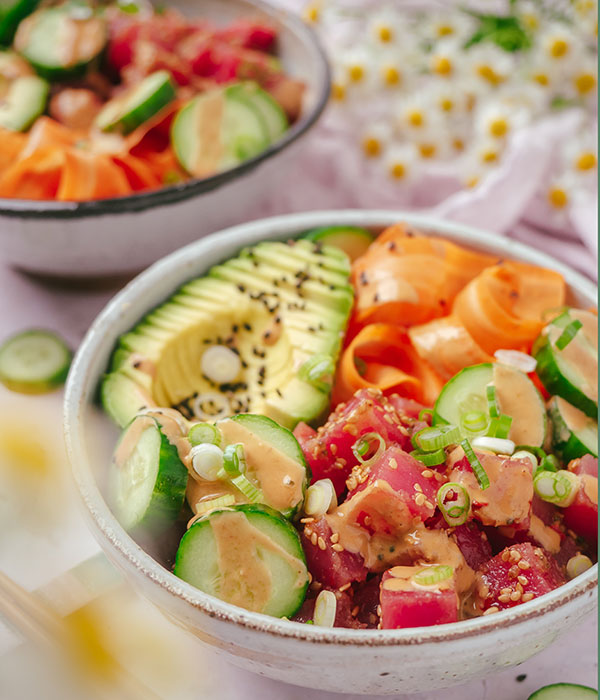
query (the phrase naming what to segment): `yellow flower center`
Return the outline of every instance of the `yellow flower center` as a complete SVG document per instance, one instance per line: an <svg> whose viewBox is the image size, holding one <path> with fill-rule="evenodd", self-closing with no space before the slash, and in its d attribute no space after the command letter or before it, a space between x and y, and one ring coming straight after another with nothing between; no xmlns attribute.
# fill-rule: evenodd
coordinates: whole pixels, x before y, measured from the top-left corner
<svg viewBox="0 0 600 700"><path fill-rule="evenodd" d="M465 145L463 140L459 138L454 138L452 144L455 150L460 151L464 149Z"/></svg>
<svg viewBox="0 0 600 700"><path fill-rule="evenodd" d="M552 187L548 192L548 200L550 204L554 207L559 209L565 207L568 203L568 196L565 190L559 187Z"/></svg>
<svg viewBox="0 0 600 700"><path fill-rule="evenodd" d="M381 143L376 137L371 136L365 138L362 144L364 153L368 157L376 157L380 155L381 151Z"/></svg>
<svg viewBox="0 0 600 700"><path fill-rule="evenodd" d="M360 64L357 64L349 66L348 71L348 76L351 81L357 83L362 81L364 77L365 72L363 66L359 65Z"/></svg>
<svg viewBox="0 0 600 700"><path fill-rule="evenodd" d="M382 75L384 83L389 86L394 86L399 84L401 80L401 74L399 70L393 66L387 66L382 69Z"/></svg>
<svg viewBox="0 0 600 700"><path fill-rule="evenodd" d="M339 83L333 83L331 90L331 95L334 100L341 101L345 100L346 96L346 90L345 86Z"/></svg>
<svg viewBox="0 0 600 700"><path fill-rule="evenodd" d="M582 15L585 15L594 10L596 3L592 0L577 0L574 5L576 12Z"/></svg>
<svg viewBox="0 0 600 700"><path fill-rule="evenodd" d="M496 138L501 138L505 136L508 131L508 124L505 118L499 118L493 120L489 125L489 129L490 135Z"/></svg>
<svg viewBox="0 0 600 700"><path fill-rule="evenodd" d="M596 79L594 75L590 73L582 73L575 78L574 83L577 90L579 94L583 95L593 91L596 86Z"/></svg>
<svg viewBox="0 0 600 700"><path fill-rule="evenodd" d="M305 21L313 24L319 22L320 18L320 10L319 6L315 3L311 3L305 7L303 14Z"/></svg>
<svg viewBox="0 0 600 700"><path fill-rule="evenodd" d="M550 55L554 58L560 58L564 56L568 53L569 49L569 44L563 39L555 39L550 46Z"/></svg>
<svg viewBox="0 0 600 700"><path fill-rule="evenodd" d="M488 149L481 153L481 160L485 163L493 163L497 161L498 157L498 152L492 149Z"/></svg>
<svg viewBox="0 0 600 700"><path fill-rule="evenodd" d="M533 80L537 82L539 84L543 86L547 86L549 83L549 79L547 74L541 73L537 73L533 75Z"/></svg>
<svg viewBox="0 0 600 700"><path fill-rule="evenodd" d="M504 81L503 77L494 71L494 70L490 65L486 64L482 64L477 67L477 74L482 78L493 85L497 85Z"/></svg>
<svg viewBox="0 0 600 700"><path fill-rule="evenodd" d="M376 33L379 40L383 43L389 43L393 41L394 35L392 28L387 25L380 25L377 29Z"/></svg>
<svg viewBox="0 0 600 700"><path fill-rule="evenodd" d="M419 151L422 157L426 159L431 158L435 156L437 150L435 145L430 143L420 143L419 146Z"/></svg>
<svg viewBox="0 0 600 700"><path fill-rule="evenodd" d="M472 188L476 187L480 180L481 179L477 176L473 176L473 177L468 178L465 182L466 187L471 188Z"/></svg>
<svg viewBox="0 0 600 700"><path fill-rule="evenodd" d="M452 63L448 57L438 56L434 57L433 66L433 71L440 75L447 76L451 74L453 69Z"/></svg>
<svg viewBox="0 0 600 700"><path fill-rule="evenodd" d="M589 170L595 168L597 164L597 160L596 155L592 152L585 152L580 154L575 163L577 169L582 171Z"/></svg>
<svg viewBox="0 0 600 700"><path fill-rule="evenodd" d="M529 30L534 31L539 27L539 23L538 18L536 15L530 13L526 13L522 15L521 19L523 23Z"/></svg>
<svg viewBox="0 0 600 700"><path fill-rule="evenodd" d="M403 163L396 162L391 165L389 169L390 174L392 178L398 179L402 179L406 174L406 169Z"/></svg>
<svg viewBox="0 0 600 700"><path fill-rule="evenodd" d="M407 115L407 120L410 125L417 128L422 127L425 121L424 116L422 112L417 110L412 110Z"/></svg>
<svg viewBox="0 0 600 700"><path fill-rule="evenodd" d="M450 25L446 24L442 24L437 26L437 33L438 37L442 37L447 36L454 34L454 28Z"/></svg>
<svg viewBox="0 0 600 700"><path fill-rule="evenodd" d="M440 99L440 106L442 110L446 112L450 112L453 110L454 106L454 102L451 98L447 97Z"/></svg>

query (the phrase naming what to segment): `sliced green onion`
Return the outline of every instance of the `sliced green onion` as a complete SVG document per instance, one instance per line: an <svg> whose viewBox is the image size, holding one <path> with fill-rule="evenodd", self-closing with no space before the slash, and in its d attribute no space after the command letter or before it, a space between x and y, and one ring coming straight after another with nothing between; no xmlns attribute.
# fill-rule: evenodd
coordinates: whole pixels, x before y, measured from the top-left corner
<svg viewBox="0 0 600 700"><path fill-rule="evenodd" d="M515 448L515 443L509 439L484 436L480 436L472 439L472 446L481 449L489 450L497 454L512 455Z"/></svg>
<svg viewBox="0 0 600 700"><path fill-rule="evenodd" d="M531 462L534 474L538 468L538 462L537 458L533 453L526 450L518 450L513 453L512 456L513 459L527 459Z"/></svg>
<svg viewBox="0 0 600 700"><path fill-rule="evenodd" d="M263 496L262 490L257 487L243 474L239 474L239 475L231 479L231 483L252 503L262 502Z"/></svg>
<svg viewBox="0 0 600 700"><path fill-rule="evenodd" d="M440 487L437 494L437 502L440 510L445 520L452 528L463 524L469 517L471 505L471 500L468 492L465 487L458 483L453 482L449 482Z"/></svg>
<svg viewBox="0 0 600 700"><path fill-rule="evenodd" d="M190 452L191 459L194 472L203 479L210 481L215 481L223 478L226 474L223 468L224 464L224 456L223 452L218 446L210 444L201 444L193 447Z"/></svg>
<svg viewBox="0 0 600 700"><path fill-rule="evenodd" d="M429 586L436 585L453 577L454 571L452 567L447 565L436 565L438 566L426 567L412 576L412 581L418 585L423 586Z"/></svg>
<svg viewBox="0 0 600 700"><path fill-rule="evenodd" d="M471 445L468 439L464 439L460 444L462 446L466 456L476 477L480 488L483 490L487 489L490 485L489 477L488 476L473 450Z"/></svg>
<svg viewBox="0 0 600 700"><path fill-rule="evenodd" d="M484 413L480 411L471 411L462 415L460 419L462 427L469 433L481 433L487 430L490 421L488 416Z"/></svg>
<svg viewBox="0 0 600 700"><path fill-rule="evenodd" d="M242 367L239 355L230 348L224 345L212 345L205 350L201 358L201 370L203 375L216 384L232 383L240 373Z"/></svg>
<svg viewBox="0 0 600 700"><path fill-rule="evenodd" d="M411 451L410 454L426 466L436 466L445 462L446 458L446 454L444 448L440 448L432 452L428 452L418 449Z"/></svg>
<svg viewBox="0 0 600 700"><path fill-rule="evenodd" d="M418 416L418 420L421 421L427 421L427 418L432 419L433 415L433 410L428 408L424 408L419 411Z"/></svg>
<svg viewBox="0 0 600 700"><path fill-rule="evenodd" d="M527 374L528 374L536 370L537 363L536 359L529 355L520 351L511 349L499 349L494 352L495 358L502 364L513 367Z"/></svg>
<svg viewBox="0 0 600 700"><path fill-rule="evenodd" d="M231 494L227 494L222 496L200 502L196 504L196 515L203 515L216 509L223 507L227 507L235 504L235 497Z"/></svg>
<svg viewBox="0 0 600 700"><path fill-rule="evenodd" d="M321 479L308 487L306 493L304 507L304 511L307 515L320 517L331 510L337 507L337 498L334 486L330 479Z"/></svg>
<svg viewBox="0 0 600 700"><path fill-rule="evenodd" d="M373 432L362 435L352 446L352 452L360 464L368 466L373 463L382 455L386 448L386 444L384 438L378 433ZM374 453L367 459L365 459L365 455L372 451L375 442L377 442L377 446Z"/></svg>
<svg viewBox="0 0 600 700"><path fill-rule="evenodd" d="M557 349L561 351L565 349L572 340L573 340L577 333L582 327L582 322L578 320L574 320L565 327L562 333L556 341L555 345Z"/></svg>
<svg viewBox="0 0 600 700"><path fill-rule="evenodd" d="M326 354L316 354L304 363L300 368L298 374L299 378L308 382L320 390L328 392L331 388L335 371L335 365L332 357Z"/></svg>
<svg viewBox="0 0 600 700"><path fill-rule="evenodd" d="M488 437L496 437L502 439L507 438L512 424L512 417L502 413L501 415L490 419L490 425L487 434Z"/></svg>
<svg viewBox="0 0 600 700"><path fill-rule="evenodd" d="M593 566L591 559L585 555L578 553L569 559L566 566L566 571L569 579L573 579Z"/></svg>
<svg viewBox="0 0 600 700"><path fill-rule="evenodd" d="M526 451L536 456L538 460L542 460L546 455L545 451L539 447L528 445L516 445L515 450L518 451Z"/></svg>
<svg viewBox="0 0 600 700"><path fill-rule="evenodd" d="M193 446L201 444L212 444L221 447L223 440L220 430L214 425L210 423L195 423L190 429L188 435L188 439Z"/></svg>
<svg viewBox="0 0 600 700"><path fill-rule="evenodd" d="M496 397L496 390L494 385L488 385L486 388L486 394L488 405L488 409L490 417L495 418L499 417L500 413Z"/></svg>
<svg viewBox="0 0 600 700"><path fill-rule="evenodd" d="M332 627L334 626L337 609L337 600L335 595L332 591L326 590L322 590L317 597L314 608L313 619L315 625L326 627Z"/></svg>
<svg viewBox="0 0 600 700"><path fill-rule="evenodd" d="M246 468L246 462L243 444L237 443L226 446L223 455L223 466L226 472L230 476L236 476L245 472Z"/></svg>
<svg viewBox="0 0 600 700"><path fill-rule="evenodd" d="M552 454L544 455L541 461L539 467L539 471L557 472L560 468L560 463L556 456Z"/></svg>
<svg viewBox="0 0 600 700"><path fill-rule="evenodd" d="M579 489L579 477L575 474L566 470L560 470L556 472L546 471L539 471L534 478L534 489L537 495L543 500L554 504L561 507L568 507L573 501Z"/></svg>
<svg viewBox="0 0 600 700"><path fill-rule="evenodd" d="M413 445L417 448L426 451L433 451L447 446L454 443L457 443L460 438L460 431L457 426L450 424L445 424L422 429L415 434L412 439Z"/></svg>

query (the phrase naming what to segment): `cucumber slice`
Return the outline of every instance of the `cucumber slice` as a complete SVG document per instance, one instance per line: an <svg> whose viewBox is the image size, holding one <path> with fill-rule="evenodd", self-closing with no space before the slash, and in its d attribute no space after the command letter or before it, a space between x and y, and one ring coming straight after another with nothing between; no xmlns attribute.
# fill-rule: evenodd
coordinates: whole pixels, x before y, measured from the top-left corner
<svg viewBox="0 0 600 700"><path fill-rule="evenodd" d="M553 397L548 404L548 409L553 428L553 447L562 457L565 463L588 454L598 457L598 426L596 421L592 419L560 397Z"/></svg>
<svg viewBox="0 0 600 700"><path fill-rule="evenodd" d="M246 504L215 511L197 521L183 536L177 552L174 570L175 575L210 595L248 610L278 617L291 617L299 608L304 600L308 584L308 574L305 557L298 533L290 523L278 513L267 506Z"/></svg>
<svg viewBox="0 0 600 700"><path fill-rule="evenodd" d="M0 3L0 45L9 45L21 20L33 12L39 3L39 0L3 0Z"/></svg>
<svg viewBox="0 0 600 700"><path fill-rule="evenodd" d="M0 103L0 126L13 131L26 131L37 118L44 112L49 92L49 84L42 78L35 76L25 76L17 78L10 83L7 92Z"/></svg>
<svg viewBox="0 0 600 700"><path fill-rule="evenodd" d="M135 417L124 431L114 453L111 472L111 484L112 500L118 520L127 531L141 531L159 534L175 521L183 505L189 472L181 461L177 449L162 431L160 423L149 414Z"/></svg>
<svg viewBox="0 0 600 700"><path fill-rule="evenodd" d="M149 75L137 86L126 93L107 102L96 118L96 125L105 132L116 131L127 134L152 117L175 98L176 94L174 85L169 72L165 70L160 70Z"/></svg>
<svg viewBox="0 0 600 700"><path fill-rule="evenodd" d="M44 393L52 390L65 382L67 376L72 357L72 353L64 341L58 336L52 332L44 330L29 330L13 336L4 342L0 348L0 381L8 388L16 392L32 394Z"/></svg>
<svg viewBox="0 0 600 700"><path fill-rule="evenodd" d="M239 98L235 85L222 89L212 90L194 98L180 110L173 122L171 133L171 141L178 161L188 173L197 177L203 177L233 167L246 160L253 157L268 147L270 140L267 126L261 114L247 101Z"/></svg>
<svg viewBox="0 0 600 700"><path fill-rule="evenodd" d="M131 420L135 416L144 408L155 405L149 394L145 393L142 387L133 379L120 372L112 372L104 378L100 388L100 400L104 409L119 427L124 428Z"/></svg>
<svg viewBox="0 0 600 700"><path fill-rule="evenodd" d="M335 247L340 249L347 254L352 262L364 254L374 239L373 234L366 229L358 227L348 226L332 226L330 227L322 227L307 232L301 237L312 241Z"/></svg>
<svg viewBox="0 0 600 700"><path fill-rule="evenodd" d="M263 492L263 503L279 511L287 518L295 514L303 502L306 489L311 478L311 473L299 444L291 432L271 419L261 415L243 414L217 422L217 426L228 444L243 443L247 466L247 477Z"/></svg>
<svg viewBox="0 0 600 700"><path fill-rule="evenodd" d="M592 313L580 310L570 309L548 324L534 344L533 354L537 361L537 374L549 393L563 398L592 418L598 419L598 370L597 337L598 332L597 317ZM556 342L561 335L564 328L576 319L584 325L562 351L556 347Z"/></svg>
<svg viewBox="0 0 600 700"><path fill-rule="evenodd" d="M470 438L480 435L485 435L489 427L489 410L486 390L489 385L494 385L496 398L500 412L513 418L508 438L517 444L541 446L546 436L547 420L544 402L539 392L526 374L515 368L501 363L484 363L463 369L444 386L434 406L433 424L450 423L458 426L462 437ZM477 415L481 420L473 420Z"/></svg>
<svg viewBox="0 0 600 700"><path fill-rule="evenodd" d="M546 686L538 690L529 696L528 700L591 700L598 697L598 691L589 687L576 684L566 683L559 683Z"/></svg>
<svg viewBox="0 0 600 700"><path fill-rule="evenodd" d="M89 66L102 52L107 42L108 36L105 18L88 6L73 2L56 6L39 9L20 23L14 39L14 48L31 63L39 75L51 81L56 81L80 77L85 74Z"/></svg>
<svg viewBox="0 0 600 700"><path fill-rule="evenodd" d="M289 127L289 121L284 111L277 101L267 92L261 88L257 83L251 82L244 82L230 87L231 93L241 100L251 104L260 114L263 118L266 126L270 142L272 143L278 139Z"/></svg>

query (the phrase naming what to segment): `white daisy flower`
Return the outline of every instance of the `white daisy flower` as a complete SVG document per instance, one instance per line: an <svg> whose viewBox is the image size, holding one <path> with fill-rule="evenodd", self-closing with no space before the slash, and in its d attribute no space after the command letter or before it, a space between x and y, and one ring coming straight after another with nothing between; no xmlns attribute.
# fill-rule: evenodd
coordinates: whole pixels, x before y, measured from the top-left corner
<svg viewBox="0 0 600 700"><path fill-rule="evenodd" d="M576 179L571 172L561 176L553 178L548 184L545 191L545 199L549 208L557 212L565 212L571 204L576 193L577 189L577 184Z"/></svg>
<svg viewBox="0 0 600 700"><path fill-rule="evenodd" d="M598 58L597 55L593 57L587 55L578 61L575 69L571 75L571 88L577 97L586 98L593 96L597 93L598 75L597 62Z"/></svg>
<svg viewBox="0 0 600 700"><path fill-rule="evenodd" d="M553 22L540 32L539 41L539 49L544 59L548 61L548 64L557 67L563 65L567 65L572 61L577 58L577 50L578 40L576 35L571 27L564 23Z"/></svg>
<svg viewBox="0 0 600 700"><path fill-rule="evenodd" d="M392 179L398 182L408 182L414 180L418 172L418 157L417 152L413 144L392 145L383 157L383 165L388 176Z"/></svg>
<svg viewBox="0 0 600 700"><path fill-rule="evenodd" d="M398 126L401 131L414 134L418 133L422 133L429 129L435 121L435 113L431 102L430 95L425 89L420 92L411 94L410 96L398 101L396 112L396 117Z"/></svg>
<svg viewBox="0 0 600 700"><path fill-rule="evenodd" d="M591 126L584 128L580 130L580 134L566 142L563 149L563 162L566 167L581 175L596 175L598 166L598 145L596 135L596 129Z"/></svg>
<svg viewBox="0 0 600 700"><path fill-rule="evenodd" d="M376 122L368 126L363 132L361 136L361 145L364 155L370 158L380 157L391 142L393 135L393 128L388 122Z"/></svg>
<svg viewBox="0 0 600 700"><path fill-rule="evenodd" d="M465 13L457 11L444 11L442 12L428 12L424 19L422 26L424 37L430 41L436 42L444 39L451 38L463 42L474 32L476 24L474 18Z"/></svg>
<svg viewBox="0 0 600 700"><path fill-rule="evenodd" d="M372 55L363 47L359 46L355 48L346 50L341 50L335 60L335 67L344 78L346 83L350 87L360 85L364 85L370 80L373 60Z"/></svg>
<svg viewBox="0 0 600 700"><path fill-rule="evenodd" d="M452 38L449 38L439 42L434 48L429 56L428 64L428 68L430 72L440 77L448 79L456 77L459 73L464 62L465 53L460 42Z"/></svg>
<svg viewBox="0 0 600 700"><path fill-rule="evenodd" d="M368 22L368 28L371 39L376 44L387 46L397 43L405 31L405 17L401 13L395 12L389 7L374 14Z"/></svg>
<svg viewBox="0 0 600 700"><path fill-rule="evenodd" d="M477 133L486 138L493 139L506 139L516 130L526 125L529 120L529 115L528 111L522 108L516 108L512 105L499 100L489 100L476 111L475 118L475 129Z"/></svg>
<svg viewBox="0 0 600 700"><path fill-rule="evenodd" d="M491 44L481 44L470 48L466 53L468 65L470 69L470 73L480 84L486 88L496 88L505 82L511 77L515 70L515 65L516 61L515 56Z"/></svg>
<svg viewBox="0 0 600 700"><path fill-rule="evenodd" d="M540 4L531 0L523 0L515 5L515 13L521 24L529 33L534 34L539 30L543 23L543 17L540 9Z"/></svg>
<svg viewBox="0 0 600 700"><path fill-rule="evenodd" d="M447 118L457 118L471 111L473 105L472 100L472 96L467 85L458 80L452 81L440 80L432 85L431 92L431 103L441 115Z"/></svg>
<svg viewBox="0 0 600 700"><path fill-rule="evenodd" d="M476 165L481 169L489 167L493 167L499 164L503 155L504 145L499 139L495 138L475 138L469 149L471 157Z"/></svg>

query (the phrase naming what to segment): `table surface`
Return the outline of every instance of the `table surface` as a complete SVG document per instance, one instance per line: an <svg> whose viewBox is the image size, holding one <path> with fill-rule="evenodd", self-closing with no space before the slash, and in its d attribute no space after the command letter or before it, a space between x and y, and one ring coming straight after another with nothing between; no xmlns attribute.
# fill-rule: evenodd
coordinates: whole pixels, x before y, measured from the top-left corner
<svg viewBox="0 0 600 700"><path fill-rule="evenodd" d="M38 501L32 503L31 495L20 493L0 474L0 569L30 590L42 585L98 551L98 546L85 528L75 495L71 489L62 441L61 418L61 392L39 397L29 397L9 392L0 387L0 424L14 426L17 431L25 426L41 440L51 458L48 468L53 487L43 491ZM117 288L75 288L34 278L6 267L0 262L0 340L14 332L37 325L59 331L75 348L93 319ZM550 648L518 667L459 688L411 696L417 700L461 700L465 698L487 700L524 700L536 688L551 682L570 681L597 686L597 628L595 619L590 619ZM301 689L274 682L234 668L204 649L200 660L195 656L194 668L178 698L209 697L221 700L243 698L269 700L335 700L339 695ZM22 650L14 649L16 638L4 628L0 632L0 698L29 698L28 675L20 671L28 661ZM161 629L166 626L184 647L193 643L143 602L137 601L141 618ZM3 456L0 443L0 463Z"/></svg>

